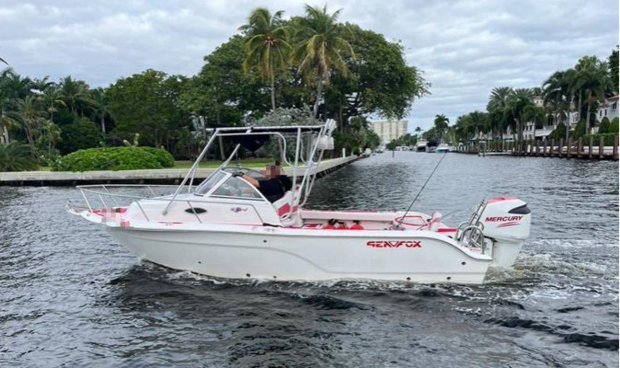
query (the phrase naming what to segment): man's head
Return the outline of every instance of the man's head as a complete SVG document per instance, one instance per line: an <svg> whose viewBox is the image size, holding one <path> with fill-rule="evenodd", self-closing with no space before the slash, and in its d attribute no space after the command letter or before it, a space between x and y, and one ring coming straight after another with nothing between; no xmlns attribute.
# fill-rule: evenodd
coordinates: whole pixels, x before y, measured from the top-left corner
<svg viewBox="0 0 620 368"><path fill-rule="evenodd" d="M265 172L265 176L267 179L274 178L275 178L281 175L281 165L279 160L276 160L274 164L272 165L267 165Z"/></svg>

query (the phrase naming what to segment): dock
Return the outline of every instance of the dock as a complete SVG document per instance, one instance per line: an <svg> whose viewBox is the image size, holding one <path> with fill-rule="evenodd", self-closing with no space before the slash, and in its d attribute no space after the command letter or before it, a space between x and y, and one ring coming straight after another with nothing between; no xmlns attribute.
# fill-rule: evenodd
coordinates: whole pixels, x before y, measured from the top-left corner
<svg viewBox="0 0 620 368"><path fill-rule="evenodd" d="M71 186L93 184L179 184L190 169L182 169L127 170L117 171L60 172L38 171L16 172L0 172L0 186ZM318 177L328 174L358 159L358 155L324 160L315 168ZM195 179L199 181L206 179L216 168L205 168L197 170ZM287 175L292 176L292 169L284 166L283 170ZM260 170L263 168L255 168Z"/></svg>
<svg viewBox="0 0 620 368"><path fill-rule="evenodd" d="M464 147L454 152L461 153L476 154L480 156L510 156L543 157L570 158L597 160L611 160L618 161L619 157L619 137L616 135L611 146L606 146L602 136L598 143L591 137L586 141L582 138L574 140L570 137L566 143L563 139L557 140L551 139L550 142L535 140L527 140L519 142L491 143L482 145L482 147Z"/></svg>

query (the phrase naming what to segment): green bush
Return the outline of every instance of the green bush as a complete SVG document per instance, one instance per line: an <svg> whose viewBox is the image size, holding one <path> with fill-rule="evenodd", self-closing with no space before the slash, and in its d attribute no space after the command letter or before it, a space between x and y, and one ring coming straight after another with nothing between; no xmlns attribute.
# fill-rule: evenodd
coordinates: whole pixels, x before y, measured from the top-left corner
<svg viewBox="0 0 620 368"><path fill-rule="evenodd" d="M584 146L588 145L589 143L590 136L594 136L593 143L594 146L598 146L600 137L604 137L604 145L607 146L612 146L614 141L614 137L618 135L619 134L613 133L603 133L605 134L601 134L585 135L583 138L583 142Z"/></svg>
<svg viewBox="0 0 620 368"><path fill-rule="evenodd" d="M619 133L619 119L620 118L616 117L611 121L610 127L608 133L612 133L617 134Z"/></svg>
<svg viewBox="0 0 620 368"><path fill-rule="evenodd" d="M78 150L91 148L99 146L99 142L102 141L103 137L97 126L87 118L81 118L67 126L61 127L61 139L57 146L61 153L62 154L67 154Z"/></svg>
<svg viewBox="0 0 620 368"><path fill-rule="evenodd" d="M549 138L549 139L553 139L557 140L561 139L565 139L566 135L566 127L564 123L559 123L554 130L550 133Z"/></svg>
<svg viewBox="0 0 620 368"><path fill-rule="evenodd" d="M138 147L141 149L145 150L155 156L155 157L162 167L163 168L170 168L174 167L175 163L174 158L169 152L162 148L146 147Z"/></svg>
<svg viewBox="0 0 620 368"><path fill-rule="evenodd" d="M573 140L577 140L579 137L583 137L586 133L585 121L582 118L577 124L574 130L573 131L572 136Z"/></svg>
<svg viewBox="0 0 620 368"><path fill-rule="evenodd" d="M601 120L600 125L598 131L599 134L602 134L609 133L610 125L611 124L608 118L606 117L605 117Z"/></svg>
<svg viewBox="0 0 620 368"><path fill-rule="evenodd" d="M170 167L174 165L174 161L171 155L163 149L156 149L148 147L115 147L113 148L96 148L77 151L59 159L53 167L53 171L75 171L114 170L159 169L165 167ZM166 166L162 165L163 162Z"/></svg>

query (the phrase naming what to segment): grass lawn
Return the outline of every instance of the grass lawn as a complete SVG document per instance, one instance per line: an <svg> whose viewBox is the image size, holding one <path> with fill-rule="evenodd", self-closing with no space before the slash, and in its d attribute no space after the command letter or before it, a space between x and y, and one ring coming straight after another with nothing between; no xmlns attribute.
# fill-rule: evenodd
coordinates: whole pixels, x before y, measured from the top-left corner
<svg viewBox="0 0 620 368"><path fill-rule="evenodd" d="M241 167L244 167L258 169L263 169L269 164L273 164L273 159L263 158L258 158L256 159L248 159L240 160ZM190 169L193 164L193 161L175 161L174 169ZM216 168L220 166L223 161L217 161L209 160L200 164L200 168ZM51 171L51 167L47 166L40 166L37 171ZM235 161L231 161L229 166L236 166L237 162Z"/></svg>
<svg viewBox="0 0 620 368"><path fill-rule="evenodd" d="M241 167L255 168L259 168L263 169L269 164L273 163L273 159L261 158L256 159L246 159L240 160ZM222 161L217 161L209 160L211 161L201 162L200 168L216 168L221 165ZM189 169L193 165L193 161L175 161L175 165L174 168L183 169ZM229 165L232 166L236 166L237 162L238 161L232 160Z"/></svg>

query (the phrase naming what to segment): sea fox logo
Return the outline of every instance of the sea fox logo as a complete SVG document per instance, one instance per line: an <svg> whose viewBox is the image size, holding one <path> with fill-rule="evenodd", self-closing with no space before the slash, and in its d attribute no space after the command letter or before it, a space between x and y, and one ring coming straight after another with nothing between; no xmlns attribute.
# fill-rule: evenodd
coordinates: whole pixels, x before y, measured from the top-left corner
<svg viewBox="0 0 620 368"><path fill-rule="evenodd" d="M398 248L402 247L407 248L422 248L421 241L368 241L366 245L369 247L380 248Z"/></svg>
<svg viewBox="0 0 620 368"><path fill-rule="evenodd" d="M514 222L519 221L524 217L522 216L504 216L502 217L486 217L485 222Z"/></svg>

